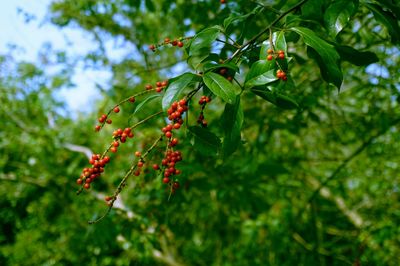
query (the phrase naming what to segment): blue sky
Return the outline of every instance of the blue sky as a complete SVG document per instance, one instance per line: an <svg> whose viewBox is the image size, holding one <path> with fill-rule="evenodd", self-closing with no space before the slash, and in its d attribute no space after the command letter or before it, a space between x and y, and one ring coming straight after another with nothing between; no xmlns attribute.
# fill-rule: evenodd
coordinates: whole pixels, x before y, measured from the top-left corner
<svg viewBox="0 0 400 266"><path fill-rule="evenodd" d="M96 48L96 44L91 38L91 36L80 30L71 28L65 29L61 29L54 26L46 20L47 8L52 0L2 0L0 6L0 53L7 53L9 44L16 44L19 48L14 54L17 60L24 60L33 62L37 61L38 52L44 43L50 42L55 50L66 50L70 56L84 55L87 52ZM63 89L57 96L64 100L71 112L72 116L76 116L78 110L86 112L92 110L94 106L94 100L99 98L95 86L95 82L102 84L106 83L110 77L110 73L103 71L86 70L82 71L77 71L72 80L77 86L72 89ZM20 9L36 17L28 23L25 23L25 16L17 10Z"/></svg>

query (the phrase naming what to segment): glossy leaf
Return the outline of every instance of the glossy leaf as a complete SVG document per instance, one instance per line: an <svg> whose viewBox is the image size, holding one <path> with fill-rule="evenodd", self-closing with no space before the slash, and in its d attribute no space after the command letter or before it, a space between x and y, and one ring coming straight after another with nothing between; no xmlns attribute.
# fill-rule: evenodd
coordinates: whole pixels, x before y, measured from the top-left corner
<svg viewBox="0 0 400 266"><path fill-rule="evenodd" d="M201 80L202 79L198 76L194 74L190 73L185 73L183 74L170 80L167 88L162 100L162 106L163 110L167 110L173 101L174 101L178 100L182 93L184 89L185 89L192 84Z"/></svg>
<svg viewBox="0 0 400 266"><path fill-rule="evenodd" d="M246 74L245 85L246 88L250 88L256 86L264 85L277 80L278 79L275 74L275 71L273 67L269 61L265 60L262 60L255 62L251 67L247 75Z"/></svg>
<svg viewBox="0 0 400 266"><path fill-rule="evenodd" d="M292 30L302 36L306 45L307 45L313 48L320 58L319 60L321 73L326 81L332 83L339 89L342 83L343 77L340 67L339 62L339 55L333 46L324 40L319 37L311 30L307 28L299 27L293 27Z"/></svg>
<svg viewBox="0 0 400 266"><path fill-rule="evenodd" d="M360 51L348 46L338 46L340 45L336 46L336 50L339 52L341 59L349 62L355 65L360 66L365 66L379 61L379 59L375 53L368 51Z"/></svg>
<svg viewBox="0 0 400 266"><path fill-rule="evenodd" d="M237 94L240 93L240 89L239 89L225 78L222 76L218 74L211 72L209 72L205 74L204 73L203 80L206 85L212 92L223 100L228 103L233 104L235 100Z"/></svg>
<svg viewBox="0 0 400 266"><path fill-rule="evenodd" d="M347 24L356 11L358 7L358 1L354 0L340 0L338 1L334 1L327 9L324 15L324 19L325 25L329 33L332 37L336 37L336 36Z"/></svg>
<svg viewBox="0 0 400 266"><path fill-rule="evenodd" d="M293 99L290 97L277 92L274 92L269 89L265 86L260 86L258 87L252 88L251 91L258 96L271 103L283 109L294 109L299 107L297 102Z"/></svg>
<svg viewBox="0 0 400 266"><path fill-rule="evenodd" d="M237 72L239 72L239 67L236 65L232 63L219 64L211 62L208 62L204 64L203 69L206 72L211 71L222 68L226 68L232 70L236 73Z"/></svg>
<svg viewBox="0 0 400 266"><path fill-rule="evenodd" d="M204 54L205 51L210 49L212 44L218 36L220 32L220 27L218 26L212 26L214 27L207 28L203 30L194 36L191 42L189 50L189 55L195 55Z"/></svg>
<svg viewBox="0 0 400 266"><path fill-rule="evenodd" d="M157 99L161 99L162 94L154 94L156 95L151 95L139 103L136 107L133 113L133 115L134 115L139 112L142 108L151 102Z"/></svg>
<svg viewBox="0 0 400 266"><path fill-rule="evenodd" d="M375 18L383 24L387 29L393 43L399 43L400 41L400 28L397 20L392 13L384 10L378 5L374 4L365 4L373 13Z"/></svg>
<svg viewBox="0 0 400 266"><path fill-rule="evenodd" d="M221 145L221 141L215 134L208 130L204 128L197 126L193 126L188 128L190 133L194 136L194 147L201 153L205 155L215 155L217 154L219 150Z"/></svg>
<svg viewBox="0 0 400 266"><path fill-rule="evenodd" d="M287 46L284 33L283 31L280 31L277 35L275 39L275 41L274 46L275 44L275 50L277 51L281 50L285 52L285 55L287 55Z"/></svg>

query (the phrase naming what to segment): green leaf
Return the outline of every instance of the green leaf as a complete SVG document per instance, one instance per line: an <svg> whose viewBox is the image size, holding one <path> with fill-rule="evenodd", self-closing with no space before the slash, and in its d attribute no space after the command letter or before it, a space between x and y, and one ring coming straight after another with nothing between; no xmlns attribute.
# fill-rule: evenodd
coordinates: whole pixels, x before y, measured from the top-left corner
<svg viewBox="0 0 400 266"><path fill-rule="evenodd" d="M152 95L148 97L137 105L133 113L133 115L134 115L141 110L144 106L152 101L157 99L161 99L161 96L163 95L157 94L153 95Z"/></svg>
<svg viewBox="0 0 400 266"><path fill-rule="evenodd" d="M221 125L224 132L223 147L223 151L224 157L231 155L237 148L240 143L241 139L241 130L243 122L243 111L240 102L240 96L237 96L234 104L226 104L224 111L221 118Z"/></svg>
<svg viewBox="0 0 400 266"><path fill-rule="evenodd" d="M285 52L285 55L287 55L287 46L285 38L284 33L283 31L280 31L277 35L275 39L274 46L275 44L275 50L277 51L281 50Z"/></svg>
<svg viewBox="0 0 400 266"><path fill-rule="evenodd" d="M357 10L358 6L358 0L339 0L333 2L327 9L324 15L324 19L325 25L328 30L329 34L334 37L346 26L350 19L350 17L354 15Z"/></svg>
<svg viewBox="0 0 400 266"><path fill-rule="evenodd" d="M245 88L250 88L256 86L264 85L275 81L278 79L275 74L274 65L271 64L270 61L264 60L259 60L252 65L249 71L246 76L245 81Z"/></svg>
<svg viewBox="0 0 400 266"><path fill-rule="evenodd" d="M277 92L273 92L268 88L265 86L258 86L260 87L255 87L251 89L252 92L258 96L271 103L283 109L294 109L299 107L298 103L293 99L288 96L282 94Z"/></svg>
<svg viewBox="0 0 400 266"><path fill-rule="evenodd" d="M235 73L238 72L239 72L239 67L233 63L229 62L230 63L219 64L212 62L206 62L205 64L204 62L203 70L206 72L212 71L217 69L224 68L230 69L234 71Z"/></svg>
<svg viewBox="0 0 400 266"><path fill-rule="evenodd" d="M379 59L375 53L368 51L363 52L348 46L338 46L340 45L336 46L336 50L339 52L341 59L349 62L355 65L360 66L365 66L379 61Z"/></svg>
<svg viewBox="0 0 400 266"><path fill-rule="evenodd" d="M169 79L169 84L163 97L162 102L162 106L163 110L167 110L172 103L173 102L177 100L181 95L184 89L196 82L202 81L201 80L201 78L197 75L190 73L185 73L181 75L170 80Z"/></svg>
<svg viewBox="0 0 400 266"><path fill-rule="evenodd" d="M189 50L189 55L201 55L205 53L210 50L212 44L218 36L221 30L219 26L212 26L214 27L207 28L203 30L194 36L191 42Z"/></svg>
<svg viewBox="0 0 400 266"><path fill-rule="evenodd" d="M370 9L373 13L375 18L383 24L387 29L393 43L397 43L400 42L400 28L398 22L398 21L394 15L390 12L384 10L379 6L375 4L369 4L365 3L364 5Z"/></svg>
<svg viewBox="0 0 400 266"><path fill-rule="evenodd" d="M205 155L216 155L220 149L221 143L220 139L213 133L206 129L198 126L193 126L188 128L190 133L194 136L195 141L194 142L194 147L201 153Z"/></svg>
<svg viewBox="0 0 400 266"><path fill-rule="evenodd" d="M226 102L233 104L235 100L236 96L236 95L240 93L240 89L238 88L222 76L218 74L211 72L207 72L209 73L204 74L203 79L204 82L209 89L216 95Z"/></svg>
<svg viewBox="0 0 400 266"><path fill-rule="evenodd" d="M306 28L300 27L293 27L292 30L302 36L306 44L314 49L318 55L320 60L318 60L322 76L327 82L332 83L339 89L342 83L343 77L340 67L339 63L340 59L339 55L333 46L324 40L319 37L311 30Z"/></svg>
<svg viewBox="0 0 400 266"><path fill-rule="evenodd" d="M252 16L256 15L258 13L264 9L260 6L256 6L252 11L244 15L236 14L233 13L231 14L224 20L223 25L225 29L225 31L228 31L229 27L234 23L241 22Z"/></svg>

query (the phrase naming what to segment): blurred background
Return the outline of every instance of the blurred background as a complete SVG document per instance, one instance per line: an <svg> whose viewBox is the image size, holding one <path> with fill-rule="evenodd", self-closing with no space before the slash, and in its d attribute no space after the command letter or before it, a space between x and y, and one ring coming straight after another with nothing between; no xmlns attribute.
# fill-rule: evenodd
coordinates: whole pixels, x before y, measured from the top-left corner
<svg viewBox="0 0 400 266"><path fill-rule="evenodd" d="M395 1L382 1L385 8L374 13L361 2L349 23L336 38L336 42L376 54L365 53L356 65L343 61L344 82L340 92L321 79L318 65L308 57L303 43L287 34L289 53L294 59L289 71L296 84L290 93L301 105L297 110L283 110L251 94L244 93L242 97L244 116L241 145L228 159L197 149L182 130L181 145L184 160L180 163L182 188L168 201L169 194L151 168L139 177L131 178L121 194L121 201L102 222L89 226L87 221L99 217L106 209L104 196L112 194L134 158L133 152L149 147L166 121L154 119L139 128L134 141L129 142L115 154L103 177L93 184L92 189L76 196L76 181L83 167L88 167L88 154L104 152L111 140L112 131L118 127L124 127L160 110L159 102L150 102L133 116L134 105L123 106L111 125L98 133L93 132L97 118L122 99L143 90L145 84L174 77L188 70L183 49L165 47L154 53L147 46L169 38L192 35L205 27L220 25L231 14L248 14L258 5L266 8L259 15L232 26L232 36L242 41L258 33L276 17L277 10L286 10L298 1L261 1L233 0L221 6L220 1L124 0L57 0L17 0L0 3L0 177L0 265L399 265L400 243L399 161L400 85L399 28L400 11ZM205 113L211 131L218 135L224 131L219 119L225 105L217 100L207 106ZM310 21L323 21L321 8L329 1L310 1L293 13ZM248 70L248 62L243 62L238 79ZM314 30L325 37L327 31L315 25ZM390 11L396 24L386 16L376 16Z"/></svg>

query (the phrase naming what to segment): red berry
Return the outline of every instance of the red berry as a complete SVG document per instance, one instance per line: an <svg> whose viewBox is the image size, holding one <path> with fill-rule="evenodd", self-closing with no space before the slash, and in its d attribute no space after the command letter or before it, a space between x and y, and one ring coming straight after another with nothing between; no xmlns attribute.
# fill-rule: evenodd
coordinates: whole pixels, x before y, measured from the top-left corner
<svg viewBox="0 0 400 266"><path fill-rule="evenodd" d="M179 140L177 138L173 138L175 139L172 139L170 145L172 146L176 146L178 144Z"/></svg>
<svg viewBox="0 0 400 266"><path fill-rule="evenodd" d="M129 100L132 104L133 103L135 102L135 97L130 97Z"/></svg>
<svg viewBox="0 0 400 266"><path fill-rule="evenodd" d="M100 125L96 125L95 128L96 133L97 132L100 131L101 127Z"/></svg>
<svg viewBox="0 0 400 266"><path fill-rule="evenodd" d="M284 59L285 57L284 53L279 53L278 57L281 59Z"/></svg>
<svg viewBox="0 0 400 266"><path fill-rule="evenodd" d="M176 46L178 42L177 40L174 40L170 43L174 46Z"/></svg>
<svg viewBox="0 0 400 266"><path fill-rule="evenodd" d="M80 185L84 182L83 181L81 178L78 178L76 181L77 184Z"/></svg>
<svg viewBox="0 0 400 266"><path fill-rule="evenodd" d="M226 0L220 0L221 5L222 4L225 4L226 2Z"/></svg>
<svg viewBox="0 0 400 266"><path fill-rule="evenodd" d="M156 81L156 86L159 87L163 86L162 85L162 84L159 80L157 83Z"/></svg>
<svg viewBox="0 0 400 266"><path fill-rule="evenodd" d="M116 113L119 113L120 112L120 108L117 106L112 110Z"/></svg>
<svg viewBox="0 0 400 266"><path fill-rule="evenodd" d="M170 38L165 38L164 41L167 45L170 41Z"/></svg>
<svg viewBox="0 0 400 266"><path fill-rule="evenodd" d="M160 93L162 91L162 87L157 87L156 90L156 92Z"/></svg>
<svg viewBox="0 0 400 266"><path fill-rule="evenodd" d="M168 85L168 81L166 80L164 81L162 81L161 85L164 87Z"/></svg>
<svg viewBox="0 0 400 266"><path fill-rule="evenodd" d="M150 45L149 48L150 50L155 51L156 48L155 45Z"/></svg>
<svg viewBox="0 0 400 266"><path fill-rule="evenodd" d="M105 198L105 202L106 200L107 202L111 200L112 200L113 197L110 196L106 196Z"/></svg>
<svg viewBox="0 0 400 266"><path fill-rule="evenodd" d="M181 126L181 124L179 123L175 123L173 126L174 129L179 129Z"/></svg>
<svg viewBox="0 0 400 266"><path fill-rule="evenodd" d="M140 151L136 151L135 154L136 157L141 157L141 152Z"/></svg>
<svg viewBox="0 0 400 266"><path fill-rule="evenodd" d="M267 52L269 54L273 54L273 50L272 49L268 49Z"/></svg>
<svg viewBox="0 0 400 266"><path fill-rule="evenodd" d="M178 47L183 47L184 46L183 42L179 41L177 44Z"/></svg>
<svg viewBox="0 0 400 266"><path fill-rule="evenodd" d="M181 99L179 102L179 105L182 106L186 106L187 102L185 99Z"/></svg>
<svg viewBox="0 0 400 266"><path fill-rule="evenodd" d="M116 153L117 152L117 148L115 147L111 147L110 150L111 152Z"/></svg>
<svg viewBox="0 0 400 266"><path fill-rule="evenodd" d="M106 122L108 124L112 124L112 120L111 119L107 119Z"/></svg>
<svg viewBox="0 0 400 266"><path fill-rule="evenodd" d="M151 90L153 88L151 84L147 84L145 87L146 90Z"/></svg>
<svg viewBox="0 0 400 266"><path fill-rule="evenodd" d="M114 141L113 144L114 147L118 147L119 146L119 142L118 141Z"/></svg>
<svg viewBox="0 0 400 266"><path fill-rule="evenodd" d="M173 184L173 188L176 189L178 189L180 186L179 182L174 182Z"/></svg>
<svg viewBox="0 0 400 266"><path fill-rule="evenodd" d="M166 131L168 132L165 132L165 135L167 138L171 138L172 134L170 131Z"/></svg>
<svg viewBox="0 0 400 266"><path fill-rule="evenodd" d="M164 177L162 181L162 182L166 184L170 182L170 178L166 177Z"/></svg>
<svg viewBox="0 0 400 266"><path fill-rule="evenodd" d="M159 170L159 165L157 164L153 164L152 168L155 170Z"/></svg>
<svg viewBox="0 0 400 266"><path fill-rule="evenodd" d="M267 58L268 61L270 61L274 58L273 57L272 55L268 55Z"/></svg>
<svg viewBox="0 0 400 266"><path fill-rule="evenodd" d="M144 163L143 161L139 161L137 165L139 167L143 167Z"/></svg>
<svg viewBox="0 0 400 266"><path fill-rule="evenodd" d="M225 75L227 73L227 69L225 68L221 68L219 71L219 72L221 75Z"/></svg>
<svg viewBox="0 0 400 266"><path fill-rule="evenodd" d="M85 189L89 189L90 187L90 183L85 183L84 186Z"/></svg>
<svg viewBox="0 0 400 266"><path fill-rule="evenodd" d="M135 176L139 176L140 174L140 170L136 170L134 173Z"/></svg>

